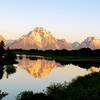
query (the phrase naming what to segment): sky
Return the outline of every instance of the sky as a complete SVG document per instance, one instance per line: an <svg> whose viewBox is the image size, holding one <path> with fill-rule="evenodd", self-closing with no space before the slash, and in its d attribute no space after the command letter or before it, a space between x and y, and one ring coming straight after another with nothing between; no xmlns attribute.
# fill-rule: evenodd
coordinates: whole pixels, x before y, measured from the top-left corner
<svg viewBox="0 0 100 100"><path fill-rule="evenodd" d="M64 38L68 41L70 42L79 41L79 42L83 41L86 37L90 36L94 36L98 38L100 38L100 0L0 0L0 34L4 36L5 38L10 39L16 39L23 35L24 34L26 34L32 30L36 27L43 27L47 29L48 31L52 32L55 37L58 38Z"/></svg>

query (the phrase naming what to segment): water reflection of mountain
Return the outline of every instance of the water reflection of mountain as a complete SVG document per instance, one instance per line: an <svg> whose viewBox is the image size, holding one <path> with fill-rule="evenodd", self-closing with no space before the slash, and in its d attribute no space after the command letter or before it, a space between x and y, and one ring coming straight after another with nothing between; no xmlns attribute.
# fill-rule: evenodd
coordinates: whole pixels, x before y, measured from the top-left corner
<svg viewBox="0 0 100 100"><path fill-rule="evenodd" d="M61 66L61 64L57 63L53 60L53 61L42 59L32 60L28 58L24 57L22 59L18 59L19 63L18 66L19 66L24 69L28 71L27 72L31 74L33 77L37 78L41 78L46 76L49 75L52 70L57 67Z"/></svg>
<svg viewBox="0 0 100 100"><path fill-rule="evenodd" d="M20 59L20 57L17 59L19 63L18 66L19 66L24 69L28 71L27 72L31 74L33 77L37 78L41 78L49 75L50 73L53 69L63 65L74 64L72 65L78 66L82 68L85 68L91 71L92 72L96 72L99 70L97 69L100 65L100 63L98 62L80 61L75 62L73 61L65 61L67 62L63 61L60 61L44 59L39 57L40 58L36 57L27 57L25 56Z"/></svg>
<svg viewBox="0 0 100 100"><path fill-rule="evenodd" d="M100 67L91 66L88 70L92 72L92 73L99 72L100 72Z"/></svg>

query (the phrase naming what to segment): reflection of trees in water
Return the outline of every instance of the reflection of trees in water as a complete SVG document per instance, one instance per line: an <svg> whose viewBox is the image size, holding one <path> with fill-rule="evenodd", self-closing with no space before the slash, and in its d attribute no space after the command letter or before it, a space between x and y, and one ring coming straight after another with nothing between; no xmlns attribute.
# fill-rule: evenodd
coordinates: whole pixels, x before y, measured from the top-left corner
<svg viewBox="0 0 100 100"><path fill-rule="evenodd" d="M85 61L80 61L68 60L69 61L65 60L67 61L62 60L58 60L53 58L45 57L39 56L41 57L35 56L37 57L33 56L35 57L29 56L28 57L26 56L28 58L31 60L45 59L46 60L51 61L55 61L57 63L61 64L62 66L65 65L69 65L70 64L81 67L82 68L86 68L87 69L93 66L98 67L100 66L100 61L87 61L89 60ZM79 60L80 60L80 59L79 58Z"/></svg>
<svg viewBox="0 0 100 100"><path fill-rule="evenodd" d="M4 65L2 64L0 64L0 79L2 79L4 71Z"/></svg>
<svg viewBox="0 0 100 100"><path fill-rule="evenodd" d="M100 62L92 61L55 61L58 62L62 65L65 65L72 64L76 66L78 66L82 68L89 69L87 70L92 72L92 73L96 72L100 72Z"/></svg>
<svg viewBox="0 0 100 100"><path fill-rule="evenodd" d="M8 95L8 93L4 92L3 93L0 89L0 100L4 97Z"/></svg>
<svg viewBox="0 0 100 100"><path fill-rule="evenodd" d="M14 74L16 71L16 67L12 65L6 65L5 68L5 70L7 78L9 78L7 77L11 74Z"/></svg>
<svg viewBox="0 0 100 100"><path fill-rule="evenodd" d="M70 64L81 67L82 68L86 68L87 69L93 66L98 67L100 66L100 62L92 61L64 61L54 60L57 62L61 64L62 65L66 65Z"/></svg>
<svg viewBox="0 0 100 100"><path fill-rule="evenodd" d="M93 66L98 67L100 66L100 61L70 61L72 60L68 61L58 60L46 58L41 58L39 57L39 59L42 59L54 61L57 63L61 64L62 65L69 65L70 64L81 67L82 68L86 68L87 69ZM32 61L33 58L33 60L37 60L38 58L36 57L37 58L33 57L30 57Z"/></svg>
<svg viewBox="0 0 100 100"><path fill-rule="evenodd" d="M7 79L10 74L14 74L16 71L16 67L11 64L8 65L0 64L0 79L2 79L4 74L6 74L7 77Z"/></svg>

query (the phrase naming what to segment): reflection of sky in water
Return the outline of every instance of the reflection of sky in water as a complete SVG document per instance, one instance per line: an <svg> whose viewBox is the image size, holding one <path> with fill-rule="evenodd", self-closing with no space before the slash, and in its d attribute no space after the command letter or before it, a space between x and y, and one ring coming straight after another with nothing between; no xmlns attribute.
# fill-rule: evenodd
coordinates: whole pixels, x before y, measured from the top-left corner
<svg viewBox="0 0 100 100"><path fill-rule="evenodd" d="M37 92L41 91L51 84L51 83L56 82L61 82L59 83L66 81L68 82L72 80L72 79L77 77L78 76L82 76L89 73L89 71L85 69L83 69L77 66L71 65L60 66L62 65L58 63L54 62L56 61L43 60L45 59L31 60L26 58L22 58L24 59L20 60L19 64L15 65L17 66L17 70L15 74L10 75L8 79L4 76L2 80L0 80L0 84L1 90L9 93L9 95L2 100L14 100L15 96L19 93L26 90L34 90L32 91Z"/></svg>

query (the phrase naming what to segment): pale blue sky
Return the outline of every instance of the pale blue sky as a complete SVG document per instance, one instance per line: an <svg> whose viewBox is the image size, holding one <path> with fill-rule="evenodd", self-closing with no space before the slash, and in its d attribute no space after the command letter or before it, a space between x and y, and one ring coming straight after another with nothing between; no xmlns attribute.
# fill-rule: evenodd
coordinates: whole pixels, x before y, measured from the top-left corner
<svg viewBox="0 0 100 100"><path fill-rule="evenodd" d="M16 39L14 38L19 38L21 35L26 34L30 31L35 27L37 26L41 26L54 33L54 37L55 36L58 38L64 38L71 42L76 41L80 41L84 40L87 36L95 36L99 38L100 38L100 0L0 0L0 34L2 34L7 38Z"/></svg>

